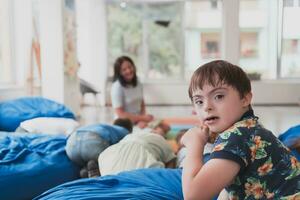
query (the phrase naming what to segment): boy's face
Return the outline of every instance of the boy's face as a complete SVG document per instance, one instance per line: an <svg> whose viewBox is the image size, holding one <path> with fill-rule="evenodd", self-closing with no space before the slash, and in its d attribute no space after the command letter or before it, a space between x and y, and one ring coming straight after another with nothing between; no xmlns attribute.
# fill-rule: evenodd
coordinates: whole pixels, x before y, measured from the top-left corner
<svg viewBox="0 0 300 200"><path fill-rule="evenodd" d="M207 126L211 132L220 133L229 128L236 122L240 119L243 114L248 110L251 101L252 93L246 94L244 98L241 98L237 90L230 86L223 84L218 86L214 87L210 85L204 85L202 90L200 89L194 92L192 98L195 109L197 114L200 119L201 123Z"/></svg>

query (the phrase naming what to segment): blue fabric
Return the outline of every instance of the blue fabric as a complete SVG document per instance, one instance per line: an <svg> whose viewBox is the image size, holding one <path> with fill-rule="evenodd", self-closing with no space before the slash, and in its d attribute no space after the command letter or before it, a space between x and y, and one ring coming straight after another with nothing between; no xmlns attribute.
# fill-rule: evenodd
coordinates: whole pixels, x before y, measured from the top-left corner
<svg viewBox="0 0 300 200"><path fill-rule="evenodd" d="M68 156L72 161L81 166L86 165L89 160L97 160L100 153L105 150L109 146L118 142L125 136L130 132L122 127L114 125L100 124L96 124L82 127L77 129L76 131L71 134L67 141L66 148L66 152Z"/></svg>
<svg viewBox="0 0 300 200"><path fill-rule="evenodd" d="M0 131L15 131L18 126L19 126L21 122L38 117L61 117L75 119L74 114L65 106L51 100L40 97L24 97L26 98L21 98L13 100L1 102L0 105Z"/></svg>
<svg viewBox="0 0 300 200"><path fill-rule="evenodd" d="M279 136L279 140L281 140L288 148L296 142L296 140L300 140L300 125L298 125L293 127L292 127L287 130L287 131L283 133ZM296 150L292 150L293 155L300 161L300 155Z"/></svg>
<svg viewBox="0 0 300 200"><path fill-rule="evenodd" d="M96 133L92 132L73 132L75 133L71 134L67 141L66 146L66 152L70 160L83 167L84 166L89 162L87 161L93 160L97 161L98 159L99 154L103 151L108 147L109 147L109 143L101 137Z"/></svg>
<svg viewBox="0 0 300 200"><path fill-rule="evenodd" d="M114 199L112 200L125 199L150 200L158 199L161 200L176 200L183 199L183 196L181 186L181 169L162 169L152 168L150 169L143 169L125 172L115 175L99 177L100 178L86 179L78 180L61 185L49 190L33 200L51 200L49 199L58 200L70 199L83 200L90 200L94 199L101 200Z"/></svg>
<svg viewBox="0 0 300 200"><path fill-rule="evenodd" d="M16 133L0 132L0 199L15 200L30 199L53 187L68 181L74 180L79 178L79 168L69 160L65 153L64 147L65 149L66 140L65 136L55 136L39 135L27 133Z"/></svg>
<svg viewBox="0 0 300 200"><path fill-rule="evenodd" d="M118 142L130 132L126 129L122 127L114 125L102 124L96 124L94 125L90 125L78 128L76 131L77 132L92 132L96 133L105 140L111 145L116 143Z"/></svg>

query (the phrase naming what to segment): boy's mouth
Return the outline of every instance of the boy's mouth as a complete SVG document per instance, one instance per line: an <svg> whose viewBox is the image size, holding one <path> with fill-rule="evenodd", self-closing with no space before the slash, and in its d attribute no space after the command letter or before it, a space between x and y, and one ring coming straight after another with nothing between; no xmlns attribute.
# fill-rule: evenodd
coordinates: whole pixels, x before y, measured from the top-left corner
<svg viewBox="0 0 300 200"><path fill-rule="evenodd" d="M204 122L207 124L209 124L213 123L220 118L216 116L211 116L206 118L205 118Z"/></svg>

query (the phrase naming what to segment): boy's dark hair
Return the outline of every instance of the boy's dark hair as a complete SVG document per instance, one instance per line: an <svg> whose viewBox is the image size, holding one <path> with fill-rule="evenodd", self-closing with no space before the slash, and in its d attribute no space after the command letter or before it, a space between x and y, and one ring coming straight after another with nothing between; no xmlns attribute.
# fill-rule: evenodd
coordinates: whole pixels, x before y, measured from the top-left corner
<svg viewBox="0 0 300 200"><path fill-rule="evenodd" d="M190 99L192 100L192 96L194 91L198 89L202 89L204 85L208 84L215 87L219 85L224 84L231 86L237 90L241 98L242 98L251 91L251 84L249 79L247 75L241 68L226 61L222 60L217 60L205 64L199 67L193 74L190 81L189 90L188 89Z"/></svg>
<svg viewBox="0 0 300 200"><path fill-rule="evenodd" d="M122 56L117 58L114 64L114 72L113 81L119 80L120 84L124 87L128 87L126 86L131 85L135 87L137 84L137 80L136 69L135 65L133 61L130 57L126 56ZM122 77L121 72L121 67L124 61L131 63L134 69L135 73L133 80L129 83Z"/></svg>
<svg viewBox="0 0 300 200"><path fill-rule="evenodd" d="M113 124L116 125L120 126L128 130L130 134L132 132L133 128L133 124L130 119L126 118L118 118L114 120Z"/></svg>

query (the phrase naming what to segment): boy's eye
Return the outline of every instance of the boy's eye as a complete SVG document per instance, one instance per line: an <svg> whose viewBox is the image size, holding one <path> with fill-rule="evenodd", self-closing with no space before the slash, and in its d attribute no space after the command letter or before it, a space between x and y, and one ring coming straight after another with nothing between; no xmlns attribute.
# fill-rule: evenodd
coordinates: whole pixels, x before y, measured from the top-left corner
<svg viewBox="0 0 300 200"><path fill-rule="evenodd" d="M195 104L198 105L202 105L203 103L203 101L201 100L195 100Z"/></svg>
<svg viewBox="0 0 300 200"><path fill-rule="evenodd" d="M220 100L224 98L224 95L223 94L219 94L215 96L215 100Z"/></svg>

